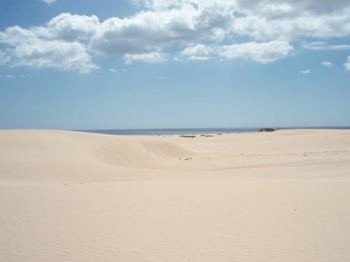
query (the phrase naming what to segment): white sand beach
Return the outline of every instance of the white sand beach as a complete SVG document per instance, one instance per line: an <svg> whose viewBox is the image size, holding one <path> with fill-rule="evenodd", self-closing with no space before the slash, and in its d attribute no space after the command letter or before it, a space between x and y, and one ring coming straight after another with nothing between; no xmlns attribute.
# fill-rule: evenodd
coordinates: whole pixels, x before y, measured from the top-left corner
<svg viewBox="0 0 350 262"><path fill-rule="evenodd" d="M13 262L81 261L160 262L188 261L193 262L255 261L270 262L350 261L350 130L281 130L270 133L249 133L217 135L210 137L185 138L177 136L119 136L63 131L35 130L1 130L0 135L0 261Z"/></svg>

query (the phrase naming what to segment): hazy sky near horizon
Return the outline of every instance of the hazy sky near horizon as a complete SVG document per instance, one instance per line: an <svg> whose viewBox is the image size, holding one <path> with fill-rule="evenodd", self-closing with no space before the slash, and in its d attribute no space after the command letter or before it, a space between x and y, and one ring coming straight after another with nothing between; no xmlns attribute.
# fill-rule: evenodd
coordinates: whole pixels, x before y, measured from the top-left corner
<svg viewBox="0 0 350 262"><path fill-rule="evenodd" d="M282 126L350 126L350 2L346 0L324 1L310 0L100 0L0 0L0 128L40 128L75 129L116 128L242 127Z"/></svg>

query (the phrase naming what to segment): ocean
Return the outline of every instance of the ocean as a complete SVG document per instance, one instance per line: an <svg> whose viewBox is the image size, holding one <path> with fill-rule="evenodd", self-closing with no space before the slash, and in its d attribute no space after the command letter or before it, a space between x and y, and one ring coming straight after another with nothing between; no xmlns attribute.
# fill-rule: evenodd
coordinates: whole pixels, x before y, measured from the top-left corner
<svg viewBox="0 0 350 262"><path fill-rule="evenodd" d="M106 134L113 135L155 135L153 136L160 135L192 135L197 134L195 135L208 134L218 134L241 133L249 133L258 132L261 128L173 128L169 129L101 129L81 130L77 130L80 131L94 133ZM283 127L285 128L274 128L277 129L305 129L303 128L312 129L350 129L350 127L287 127L289 128Z"/></svg>

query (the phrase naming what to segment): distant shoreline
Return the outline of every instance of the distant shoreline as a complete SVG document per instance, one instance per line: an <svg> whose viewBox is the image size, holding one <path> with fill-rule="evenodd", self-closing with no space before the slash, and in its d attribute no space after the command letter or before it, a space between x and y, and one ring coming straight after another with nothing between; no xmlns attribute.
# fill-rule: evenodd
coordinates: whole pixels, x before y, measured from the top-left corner
<svg viewBox="0 0 350 262"><path fill-rule="evenodd" d="M262 128L270 128L270 125L265 127L245 128L173 128L141 129L91 129L71 130L74 131L78 131L82 132L103 134L116 135L151 135L155 136L160 135L191 135L214 134L221 134L244 133L253 133L257 132ZM276 127L272 126L273 129L278 130L306 129L318 130L325 129L332 129L336 130L338 129L345 130L349 130L350 127Z"/></svg>

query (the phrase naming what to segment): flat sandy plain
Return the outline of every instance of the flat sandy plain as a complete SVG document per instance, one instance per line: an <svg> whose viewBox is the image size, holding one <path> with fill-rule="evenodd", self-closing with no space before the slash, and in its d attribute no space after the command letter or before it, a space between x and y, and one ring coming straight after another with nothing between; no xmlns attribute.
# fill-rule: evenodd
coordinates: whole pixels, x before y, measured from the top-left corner
<svg viewBox="0 0 350 262"><path fill-rule="evenodd" d="M296 262L325 261L350 261L350 130L283 130L272 133L258 133L234 134L210 137L182 138L178 136L116 136L65 131L25 130L2 130L0 134L0 261L9 262L93 262L105 261L136 262L166 262L189 261L193 262L256 261Z"/></svg>

